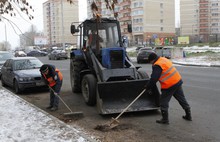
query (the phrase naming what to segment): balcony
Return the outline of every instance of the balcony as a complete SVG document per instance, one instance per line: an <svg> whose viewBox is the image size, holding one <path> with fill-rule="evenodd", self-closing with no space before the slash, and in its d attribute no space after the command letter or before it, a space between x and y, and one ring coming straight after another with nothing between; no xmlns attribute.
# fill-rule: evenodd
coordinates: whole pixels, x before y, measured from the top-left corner
<svg viewBox="0 0 220 142"><path fill-rule="evenodd" d="M131 12L131 8L126 8L128 9L124 9L120 10L120 13L125 13L129 12L130 13Z"/></svg>
<svg viewBox="0 0 220 142"><path fill-rule="evenodd" d="M131 5L131 1L129 0L125 0L118 5L121 6Z"/></svg>
<svg viewBox="0 0 220 142"><path fill-rule="evenodd" d="M125 16L127 17L123 16L125 17L121 17L120 16L119 21L126 21L131 20L131 16Z"/></svg>

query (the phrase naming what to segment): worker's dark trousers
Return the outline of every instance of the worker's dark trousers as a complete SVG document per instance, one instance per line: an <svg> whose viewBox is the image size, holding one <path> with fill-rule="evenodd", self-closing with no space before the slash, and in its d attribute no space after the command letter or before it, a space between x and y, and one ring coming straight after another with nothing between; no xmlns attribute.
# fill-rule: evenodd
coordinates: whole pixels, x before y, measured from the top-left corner
<svg viewBox="0 0 220 142"><path fill-rule="evenodd" d="M50 91L50 106L55 107L57 107L58 109L59 103L59 96L58 98L55 94L54 96L54 93L51 89ZM59 95L62 85L62 81L58 81L60 82L57 82L55 86L52 87L53 90Z"/></svg>
<svg viewBox="0 0 220 142"><path fill-rule="evenodd" d="M177 86L173 87L172 87L168 89L164 89L160 91L162 92L160 99L160 104L161 110L168 111L169 106L169 102L172 96L174 96L176 100L177 100L184 110L189 109L190 109L190 107L184 95L183 88L182 90L182 85Z"/></svg>

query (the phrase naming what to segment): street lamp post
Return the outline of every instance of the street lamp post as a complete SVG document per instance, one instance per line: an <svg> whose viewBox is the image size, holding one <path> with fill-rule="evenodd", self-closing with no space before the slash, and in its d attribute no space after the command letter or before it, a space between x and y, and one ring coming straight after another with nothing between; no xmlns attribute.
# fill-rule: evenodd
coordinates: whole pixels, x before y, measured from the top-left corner
<svg viewBox="0 0 220 142"><path fill-rule="evenodd" d="M7 33L6 22L5 25L5 49L8 49L6 48L7 44Z"/></svg>
<svg viewBox="0 0 220 142"><path fill-rule="evenodd" d="M64 25L63 12L63 0L61 0L61 9L62 13L61 11L62 23L62 45L63 49L65 49L64 36Z"/></svg>

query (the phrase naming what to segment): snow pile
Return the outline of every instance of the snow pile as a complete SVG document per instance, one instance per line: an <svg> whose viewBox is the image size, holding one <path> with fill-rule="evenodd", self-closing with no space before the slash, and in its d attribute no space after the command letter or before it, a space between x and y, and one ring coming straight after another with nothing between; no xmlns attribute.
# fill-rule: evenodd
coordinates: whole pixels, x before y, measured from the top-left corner
<svg viewBox="0 0 220 142"><path fill-rule="evenodd" d="M67 125L50 115L45 112L45 113L39 109L38 109L27 102L16 96L15 96L8 92L0 88L0 120L1 124L0 129L0 140L4 142L15 141L49 141L76 142L92 141L76 129Z"/></svg>
<svg viewBox="0 0 220 142"><path fill-rule="evenodd" d="M220 47L213 47L205 46L201 47L195 46L191 46L193 47L186 47L182 48L185 49L183 50L189 53L197 53L211 51L211 52L215 52L219 53L220 51Z"/></svg>

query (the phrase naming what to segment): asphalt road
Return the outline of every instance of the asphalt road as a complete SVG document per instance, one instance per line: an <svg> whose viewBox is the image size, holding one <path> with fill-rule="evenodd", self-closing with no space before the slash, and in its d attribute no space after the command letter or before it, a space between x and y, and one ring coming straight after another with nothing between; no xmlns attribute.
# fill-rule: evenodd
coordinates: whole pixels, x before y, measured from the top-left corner
<svg viewBox="0 0 220 142"><path fill-rule="evenodd" d="M123 115L120 119L120 124L126 124L125 127L118 130L106 133L96 131L94 128L96 125L105 123L111 119L115 115L107 116L102 116L98 114L95 107L90 107L85 104L81 95L82 94L73 94L71 90L69 71L70 60L50 60L46 57L40 57L39 59L44 63L48 63L53 64L62 71L64 77L63 88L62 86L61 96L71 108L74 111L83 111L84 115L84 119L77 119L73 122L75 123L83 128L87 131L99 137L104 141L109 139L112 141L123 141L123 139L130 139L130 141L138 141L142 142L148 141L157 142L161 141L166 142L188 141L201 142L220 142L220 136L219 134L220 130L220 109L219 105L220 99L220 86L219 88L220 80L220 68L180 66L176 65L176 67L180 72L183 78L184 84L183 86L186 97L192 108L192 112L193 122L187 122L181 118L184 112L176 100L172 98L169 111L170 125L165 125L156 124L155 120L161 117L159 112L151 112L131 113ZM47 91L40 92L38 91L34 92L28 91L20 96L33 104L46 111L45 108L49 101L49 96ZM61 114L68 111L62 103L58 112L48 112L51 114L62 119ZM138 64L144 69L150 74L151 72L151 65L147 64Z"/></svg>

